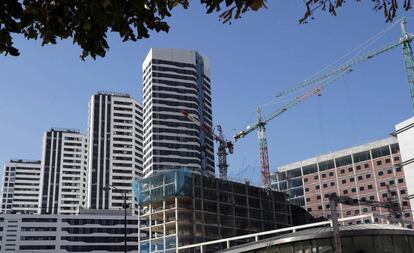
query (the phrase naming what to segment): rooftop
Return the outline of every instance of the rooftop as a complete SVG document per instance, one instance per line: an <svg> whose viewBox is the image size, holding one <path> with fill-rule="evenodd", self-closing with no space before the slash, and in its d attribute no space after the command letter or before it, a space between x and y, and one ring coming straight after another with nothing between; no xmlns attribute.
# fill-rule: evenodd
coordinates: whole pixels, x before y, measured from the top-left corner
<svg viewBox="0 0 414 253"><path fill-rule="evenodd" d="M20 159L10 159L10 161L8 162L13 163L17 163L32 164L41 164L41 161L40 160L36 160Z"/></svg>
<svg viewBox="0 0 414 253"><path fill-rule="evenodd" d="M115 96L119 97L132 98L128 93L115 92L105 91L98 91L97 95L106 95Z"/></svg>
<svg viewBox="0 0 414 253"><path fill-rule="evenodd" d="M277 171L281 172L313 164L341 157L376 148L396 143L398 143L397 137L389 137L387 138L368 143L348 148L341 150L323 154L318 156L313 157L308 159L280 166L279 166Z"/></svg>
<svg viewBox="0 0 414 253"><path fill-rule="evenodd" d="M289 233L278 236L265 239L232 247L228 249L220 251L218 252L244 252L267 247L270 245L275 245L292 242L299 241L314 239L318 239L329 238L333 237L332 231L332 227L317 227L319 228L314 228L298 231L294 233ZM345 237L348 236L369 235L382 234L380 235L409 234L414 235L414 230L409 229L400 227L400 226L388 224L359 224L355 225L341 226L340 228L341 236Z"/></svg>
<svg viewBox="0 0 414 253"><path fill-rule="evenodd" d="M80 130L76 129L65 128L53 127L51 129L52 132L58 132L73 133L80 133Z"/></svg>

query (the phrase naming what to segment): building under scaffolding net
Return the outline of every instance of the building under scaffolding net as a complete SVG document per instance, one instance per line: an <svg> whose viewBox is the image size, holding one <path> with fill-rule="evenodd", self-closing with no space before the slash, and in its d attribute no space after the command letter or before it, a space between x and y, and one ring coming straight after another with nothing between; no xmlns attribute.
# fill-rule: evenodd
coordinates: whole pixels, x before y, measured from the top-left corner
<svg viewBox="0 0 414 253"><path fill-rule="evenodd" d="M177 247L206 241L232 237L246 234L291 226L290 208L287 202L287 195L281 192L269 191L244 183L234 182L203 175L186 169L163 171L152 176L133 183L136 199L139 206L139 237L140 247L139 252L177 252ZM219 244L207 249L205 252L213 252L221 249Z"/></svg>

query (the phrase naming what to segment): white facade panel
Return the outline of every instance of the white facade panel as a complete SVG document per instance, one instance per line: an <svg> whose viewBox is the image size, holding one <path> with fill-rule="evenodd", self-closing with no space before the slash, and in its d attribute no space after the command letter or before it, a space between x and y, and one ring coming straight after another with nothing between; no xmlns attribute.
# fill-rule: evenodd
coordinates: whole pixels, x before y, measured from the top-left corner
<svg viewBox="0 0 414 253"><path fill-rule="evenodd" d="M414 117L406 120L396 125L395 127L400 149L402 161L402 166L406 177L408 194L410 195L414 194ZM411 206L414 206L414 199L411 199L410 202Z"/></svg>

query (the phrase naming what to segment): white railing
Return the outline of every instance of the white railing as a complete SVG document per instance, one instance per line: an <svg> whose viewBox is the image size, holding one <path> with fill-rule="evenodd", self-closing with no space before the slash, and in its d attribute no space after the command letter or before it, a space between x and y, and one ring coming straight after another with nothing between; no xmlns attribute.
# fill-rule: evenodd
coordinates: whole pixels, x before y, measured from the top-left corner
<svg viewBox="0 0 414 253"><path fill-rule="evenodd" d="M178 251L182 250L189 249L199 248L201 253L204 253L205 246L217 244L226 243L226 249L230 248L231 242L244 239L253 239L254 241L258 241L260 236L273 235L277 236L278 234L288 232L295 233L298 231L309 228L313 228L328 225L332 227L332 220L328 220L330 221L325 221L296 226L273 230L246 235L227 238L195 244L183 246L177 248ZM338 219L338 222L344 222L354 220L370 219L371 223L375 223L375 217L373 213L369 213L371 214L367 214L349 217Z"/></svg>

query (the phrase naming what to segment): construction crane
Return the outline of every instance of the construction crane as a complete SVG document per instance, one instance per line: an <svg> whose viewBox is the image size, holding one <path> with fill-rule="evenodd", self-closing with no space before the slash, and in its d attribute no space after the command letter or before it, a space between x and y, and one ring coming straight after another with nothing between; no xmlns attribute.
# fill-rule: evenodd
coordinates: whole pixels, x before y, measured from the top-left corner
<svg viewBox="0 0 414 253"><path fill-rule="evenodd" d="M218 144L218 152L217 152L219 164L218 163L219 170L219 174L220 178L226 180L227 178L227 172L228 168L227 157L228 154L233 154L234 150L234 146L232 142L225 139L222 129L223 128L219 125L217 126L218 134L214 133L214 132L210 127L205 124L202 123L190 114L188 111L182 110L181 112L184 116L195 124L201 129L202 129L207 133L211 135Z"/></svg>
<svg viewBox="0 0 414 253"><path fill-rule="evenodd" d="M266 133L266 126L269 122L313 95L320 95L320 91L334 83L340 78L353 71L353 67L358 64L373 58L400 46L402 46L405 65L412 104L414 109L414 61L413 52L410 44L414 37L414 36L406 32L406 19L402 18L401 25L402 37L396 42L384 48L374 51L362 56L351 59L341 66L327 70L318 75L304 81L300 83L296 86L277 94L276 97L280 97L300 90L309 86L315 87L292 100L284 106L264 118L259 107L257 111L257 122L251 126L249 126L244 130L238 133L234 137L235 141L239 140L257 129L258 134L261 166L262 182L264 188L270 189L270 174Z"/></svg>

